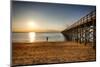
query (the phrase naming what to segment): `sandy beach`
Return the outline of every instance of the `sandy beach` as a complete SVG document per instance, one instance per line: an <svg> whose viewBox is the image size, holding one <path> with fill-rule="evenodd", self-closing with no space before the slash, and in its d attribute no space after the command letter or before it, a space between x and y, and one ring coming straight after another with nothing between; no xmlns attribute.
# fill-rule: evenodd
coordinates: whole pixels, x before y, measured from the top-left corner
<svg viewBox="0 0 100 67"><path fill-rule="evenodd" d="M12 64L13 66L22 65L29 65L33 64L31 65L38 64L45 64L58 63L62 63L73 62L88 61L95 61L96 59L96 52L92 47L91 45L86 45L85 47L85 45L73 42L38 42L36 43L12 43Z"/></svg>

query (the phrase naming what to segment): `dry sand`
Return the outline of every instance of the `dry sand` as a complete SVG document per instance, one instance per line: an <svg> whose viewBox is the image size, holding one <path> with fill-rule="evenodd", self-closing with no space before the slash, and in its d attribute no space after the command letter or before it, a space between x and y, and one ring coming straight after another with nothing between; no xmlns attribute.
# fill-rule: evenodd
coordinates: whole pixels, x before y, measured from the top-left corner
<svg viewBox="0 0 100 67"><path fill-rule="evenodd" d="M87 61L95 61L96 59L96 51L91 47L93 46L88 45L84 46L86 45L76 43L74 42L39 42L37 43L13 43L12 46L12 64L13 66L20 65L27 65L34 64L32 65L37 64L42 64L57 63L61 63L72 62Z"/></svg>

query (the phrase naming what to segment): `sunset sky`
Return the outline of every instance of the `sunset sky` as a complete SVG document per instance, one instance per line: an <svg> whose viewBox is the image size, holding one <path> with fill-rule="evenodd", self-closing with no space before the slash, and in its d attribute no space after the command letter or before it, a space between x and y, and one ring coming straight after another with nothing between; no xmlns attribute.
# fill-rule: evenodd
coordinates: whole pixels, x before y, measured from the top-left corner
<svg viewBox="0 0 100 67"><path fill-rule="evenodd" d="M75 22L79 19L87 14L92 11L95 10L95 6L88 6L76 5L60 4L43 3L37 2L26 2L16 1L12 1L12 31L15 32L60 32L67 28L70 25Z"/></svg>

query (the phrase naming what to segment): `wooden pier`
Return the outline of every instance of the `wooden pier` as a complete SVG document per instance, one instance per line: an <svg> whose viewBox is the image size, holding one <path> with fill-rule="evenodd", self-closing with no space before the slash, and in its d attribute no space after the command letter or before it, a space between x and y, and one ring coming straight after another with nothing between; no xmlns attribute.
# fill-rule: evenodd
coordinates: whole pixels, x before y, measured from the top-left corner
<svg viewBox="0 0 100 67"><path fill-rule="evenodd" d="M66 38L67 41L75 41L80 43L84 43L86 46L86 44L90 44L93 45L93 48L97 47L96 46L96 11L93 11L91 12L85 16L80 19L76 22L70 26L68 27L63 31L62 32Z"/></svg>

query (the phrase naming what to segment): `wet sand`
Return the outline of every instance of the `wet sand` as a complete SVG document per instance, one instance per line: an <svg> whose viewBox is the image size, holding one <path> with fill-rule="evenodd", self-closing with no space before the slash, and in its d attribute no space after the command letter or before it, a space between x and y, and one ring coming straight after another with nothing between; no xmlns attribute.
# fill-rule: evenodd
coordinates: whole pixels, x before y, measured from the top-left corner
<svg viewBox="0 0 100 67"><path fill-rule="evenodd" d="M13 43L12 46L12 64L13 66L20 65L29 65L33 64L31 65L38 64L45 64L58 63L62 63L73 62L88 61L95 61L96 59L96 51L91 47L93 46L88 45L84 46L86 45L76 43L74 42L39 42L37 43Z"/></svg>

